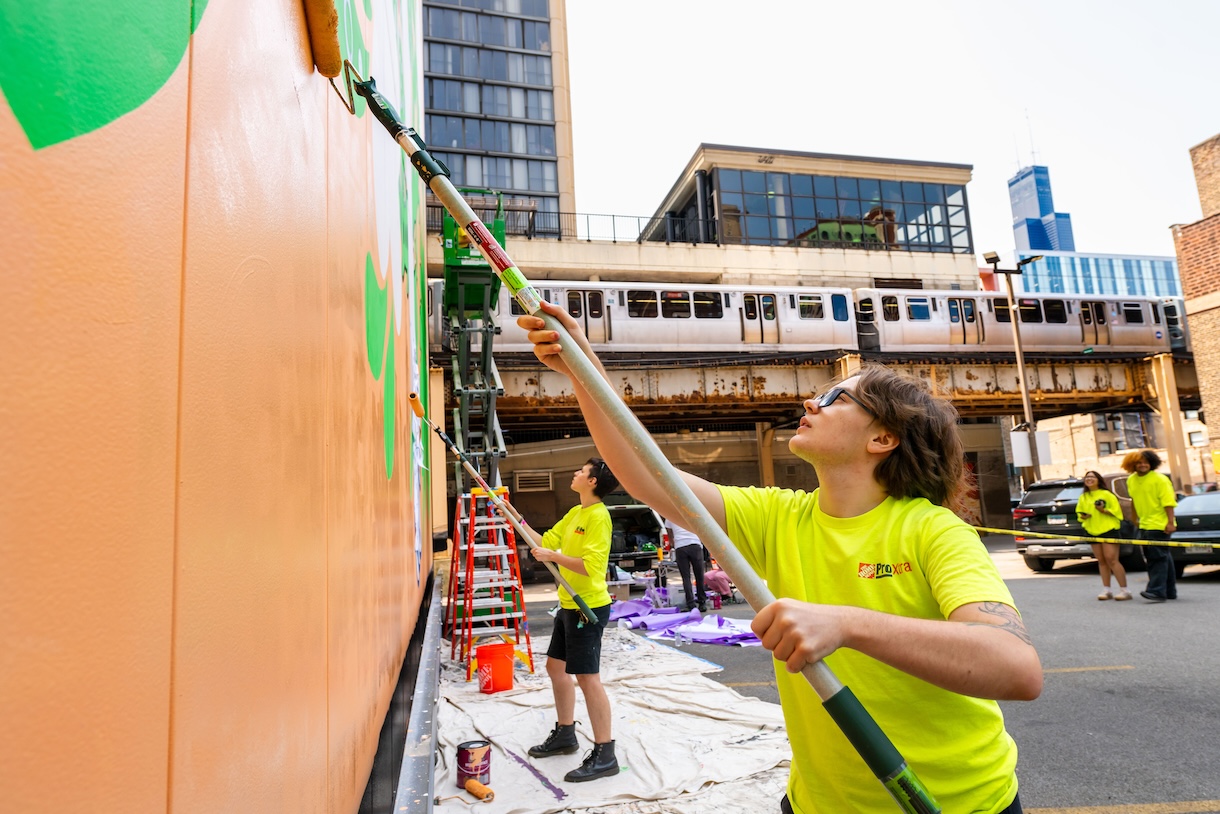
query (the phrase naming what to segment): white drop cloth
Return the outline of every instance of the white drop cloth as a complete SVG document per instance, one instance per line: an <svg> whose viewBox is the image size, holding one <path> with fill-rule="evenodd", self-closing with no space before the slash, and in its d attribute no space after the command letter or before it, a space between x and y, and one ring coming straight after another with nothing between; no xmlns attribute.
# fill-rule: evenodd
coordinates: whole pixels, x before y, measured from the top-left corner
<svg viewBox="0 0 1220 814"><path fill-rule="evenodd" d="M787 780L790 750L779 706L744 696L700 674L720 670L719 666L621 629L607 628L603 639L602 678L611 702L616 753L623 770L618 776L582 783L566 783L562 776L579 765L593 741L582 696L577 690L576 718L580 752L535 760L527 756L529 746L542 742L555 724L553 697L545 670L547 636L532 639L537 664L533 675L517 662L513 689L488 695L479 692L477 679L466 682L463 666L448 661L443 667L438 715L439 762L435 776L437 797L459 794L473 803L474 799L456 787L456 744L485 739L492 743L490 787L495 791L495 801L468 806L455 799L441 802L438 811L472 811L476 814L542 814L565 811L605 814L689 814L723 810L776 811Z"/></svg>

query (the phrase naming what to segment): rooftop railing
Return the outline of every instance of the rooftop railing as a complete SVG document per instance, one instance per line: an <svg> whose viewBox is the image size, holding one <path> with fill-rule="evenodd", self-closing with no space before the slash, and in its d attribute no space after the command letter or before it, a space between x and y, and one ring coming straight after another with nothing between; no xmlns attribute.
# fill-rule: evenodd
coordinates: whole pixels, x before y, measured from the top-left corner
<svg viewBox="0 0 1220 814"><path fill-rule="evenodd" d="M541 212L525 204L510 202L505 205L503 214L507 236L565 241L659 243L756 245L882 251L969 253L969 246L954 246L927 238L937 227L906 226L910 231L925 236L917 239L903 239L903 224L862 222L853 220L822 219L812 228L792 237L742 235L741 218L729 217L726 221L668 216L660 217ZM427 205L427 229L433 232L441 231L443 210L438 202ZM471 201L472 209L485 223L494 220L497 212L494 202Z"/></svg>

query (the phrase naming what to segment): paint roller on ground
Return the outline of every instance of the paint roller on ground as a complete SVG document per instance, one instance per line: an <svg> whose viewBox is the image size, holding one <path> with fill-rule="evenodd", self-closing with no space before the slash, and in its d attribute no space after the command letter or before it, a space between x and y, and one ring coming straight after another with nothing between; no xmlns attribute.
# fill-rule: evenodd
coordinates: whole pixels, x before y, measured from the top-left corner
<svg viewBox="0 0 1220 814"><path fill-rule="evenodd" d="M524 519L510 504L506 503L481 475L465 453L453 442L445 432L427 417L417 393L409 393L408 399L414 413L437 434L450 450L459 460L464 468L486 493L496 508L522 537L532 551L540 547L527 527ZM580 612L586 623L596 623L597 617L582 597L576 593L552 562L543 562L554 577L557 583L567 591L577 605Z"/></svg>

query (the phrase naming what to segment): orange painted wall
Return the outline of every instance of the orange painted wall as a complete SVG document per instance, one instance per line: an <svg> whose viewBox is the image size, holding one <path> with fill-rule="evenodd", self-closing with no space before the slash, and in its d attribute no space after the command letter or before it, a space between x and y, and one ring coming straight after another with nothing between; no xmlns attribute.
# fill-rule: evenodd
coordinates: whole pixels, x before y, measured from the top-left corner
<svg viewBox="0 0 1220 814"><path fill-rule="evenodd" d="M34 145L29 112L16 103L11 66L1 65L0 168L0 297L7 313L0 330L0 679L0 811L42 812L79 808L110 812L343 812L357 809L431 563L424 435L405 402L407 390L427 390L421 326L423 259L422 185L390 160L371 116L352 117L313 66L301 6L289 0L159 0L191 35L176 65L147 101L99 126L52 143ZM399 112L420 120L419 3L405 0L343 0L345 57L365 48L374 70L399 75ZM20 15L29 4L0 0L0 20ZM49 35L47 50L67 48Z"/></svg>

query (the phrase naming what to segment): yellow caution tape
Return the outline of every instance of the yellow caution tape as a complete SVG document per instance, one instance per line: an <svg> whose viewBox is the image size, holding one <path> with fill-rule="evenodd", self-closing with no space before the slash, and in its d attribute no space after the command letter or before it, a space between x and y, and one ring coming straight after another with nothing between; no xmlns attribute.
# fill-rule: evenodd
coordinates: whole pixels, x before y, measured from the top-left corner
<svg viewBox="0 0 1220 814"><path fill-rule="evenodd" d="M1186 542L1150 540L1140 540L1055 534L992 528L977 526L971 526L978 531L1008 535L1016 537L1030 537L1061 540L1071 540L1098 543L1144 545L1175 547L1189 547L1204 546L1212 548L1220 548L1220 543Z"/></svg>

